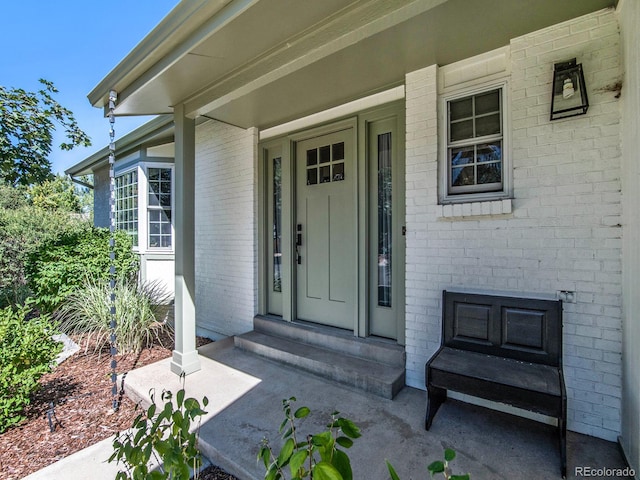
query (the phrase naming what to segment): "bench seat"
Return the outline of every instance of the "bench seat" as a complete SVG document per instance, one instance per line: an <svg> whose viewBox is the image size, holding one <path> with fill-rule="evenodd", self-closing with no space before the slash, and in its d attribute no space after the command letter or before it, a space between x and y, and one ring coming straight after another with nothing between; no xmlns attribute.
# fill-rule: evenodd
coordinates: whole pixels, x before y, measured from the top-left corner
<svg viewBox="0 0 640 480"><path fill-rule="evenodd" d="M495 401L508 403L513 406L550 416L558 417L562 414L561 385L557 367L542 365L452 348L443 347L430 364L430 385Z"/></svg>

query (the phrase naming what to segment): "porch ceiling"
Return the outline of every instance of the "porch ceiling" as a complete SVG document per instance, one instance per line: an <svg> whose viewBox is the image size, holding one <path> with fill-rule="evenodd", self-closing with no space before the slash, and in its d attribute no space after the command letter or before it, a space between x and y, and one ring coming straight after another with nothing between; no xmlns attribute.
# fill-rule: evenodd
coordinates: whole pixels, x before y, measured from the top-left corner
<svg viewBox="0 0 640 480"><path fill-rule="evenodd" d="M418 0L234 0L201 3L197 9L192 2L183 2L117 67L88 96L94 106L103 107L110 88L119 90L118 115L171 113L173 105L184 103L188 116L206 115L238 126L266 128L404 83L405 73L434 64L445 65L507 44L511 38L615 4L617 0Z"/></svg>

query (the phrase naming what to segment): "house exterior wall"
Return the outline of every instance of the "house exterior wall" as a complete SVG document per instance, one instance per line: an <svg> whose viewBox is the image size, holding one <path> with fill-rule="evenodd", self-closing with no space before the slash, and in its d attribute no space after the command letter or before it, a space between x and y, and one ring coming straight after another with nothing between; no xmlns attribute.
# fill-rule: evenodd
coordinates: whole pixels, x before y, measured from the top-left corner
<svg viewBox="0 0 640 480"><path fill-rule="evenodd" d="M618 17L620 22L624 71L622 94L622 172L623 222L624 227L623 248L623 362L622 411L623 415L621 443L631 467L640 472L640 372L637 367L640 363L640 349L636 348L640 340L640 214L637 208L640 203L640 125L638 114L640 110L640 55L638 48L640 41L640 6L637 1L624 0L619 3Z"/></svg>
<svg viewBox="0 0 640 480"><path fill-rule="evenodd" d="M94 187L94 226L108 228L110 225L110 210L109 206L110 190L110 182L109 165L106 165L93 171L94 179L93 178Z"/></svg>
<svg viewBox="0 0 640 480"><path fill-rule="evenodd" d="M569 429L614 441L621 431L622 262L620 152L620 108L616 93L606 89L620 79L619 32L614 10L605 10L511 40L502 74L508 82L507 128L510 137L513 174L513 200L451 206L438 205L439 137L438 112L441 73L436 65L406 75L406 214L407 218L406 319L407 384L424 389L424 365L439 345L441 326L441 295L443 289L505 293L554 298L560 289L575 292L575 303L564 303L564 367L568 397ZM583 64L591 107L587 115L550 122L549 117L553 64L575 58ZM482 80L483 75L501 75L474 58L453 67L445 66L450 83L464 85Z"/></svg>
<svg viewBox="0 0 640 480"><path fill-rule="evenodd" d="M215 121L209 121L198 126L196 130L195 235L196 319L197 331L213 337L238 334L252 330L257 306L257 263L256 208L255 204L257 181L257 129L246 130Z"/></svg>

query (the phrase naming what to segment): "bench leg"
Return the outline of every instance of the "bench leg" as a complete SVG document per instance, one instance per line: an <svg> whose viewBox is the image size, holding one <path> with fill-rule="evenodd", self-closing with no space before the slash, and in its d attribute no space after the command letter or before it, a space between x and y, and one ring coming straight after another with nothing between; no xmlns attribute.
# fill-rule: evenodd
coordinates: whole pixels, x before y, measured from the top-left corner
<svg viewBox="0 0 640 480"><path fill-rule="evenodd" d="M563 418L558 418L558 427L559 443L561 462L561 472L562 478L566 478L567 466L567 454L566 441L567 437L566 414L566 406L565 411Z"/></svg>
<svg viewBox="0 0 640 480"><path fill-rule="evenodd" d="M427 393L427 405L425 423L425 429L428 430L430 429L433 419L441 404L446 400L447 396L447 390L442 388L436 387L428 384Z"/></svg>

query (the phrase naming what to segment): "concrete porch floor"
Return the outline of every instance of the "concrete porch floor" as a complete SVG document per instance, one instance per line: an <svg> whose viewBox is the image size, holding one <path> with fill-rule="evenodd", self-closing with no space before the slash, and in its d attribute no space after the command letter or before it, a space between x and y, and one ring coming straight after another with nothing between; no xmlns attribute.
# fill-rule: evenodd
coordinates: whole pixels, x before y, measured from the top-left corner
<svg viewBox="0 0 640 480"><path fill-rule="evenodd" d="M559 479L559 455L554 427L449 399L441 408L430 431L424 431L425 391L405 387L392 401L352 389L236 349L230 339L201 347L202 370L186 378L186 393L199 399L205 394L209 399L208 415L200 430L202 451L213 462L244 480L264 479L264 468L256 460L259 443L266 435L274 445L281 445L277 429L283 419L282 400L295 395L297 406L308 406L313 412L300 426L300 435L322 431L335 409L358 425L362 434L349 451L355 479L389 479L384 459L389 459L403 479L428 479L426 465L441 458L445 447L456 449L457 456L452 465L454 473L471 473L475 479ZM575 467L608 468L626 468L617 444L579 434L568 432L568 478L577 478ZM150 388L178 390L179 382L165 361L133 371L125 379L126 394L136 397L146 396Z"/></svg>
<svg viewBox="0 0 640 480"><path fill-rule="evenodd" d="M186 378L187 395L200 399L206 395L210 401L200 432L202 453L211 461L243 480L264 479L264 468L256 460L259 443L266 436L279 447L278 427L283 419L282 399L297 396L296 406L308 406L313 413L300 423L299 436L323 430L333 411L337 410L360 426L362 435L349 451L355 479L388 480L385 458L391 462L402 479L429 479L426 466L431 462L442 458L444 448L453 448L458 454L452 465L454 474L471 473L472 479L559 479L560 466L555 427L448 399L440 409L429 432L424 431L425 391L405 387L393 401L370 395L270 361L234 348L232 338L204 346L200 350L202 369ZM576 467L607 468L625 468L626 464L616 444L580 434L568 432L568 478L576 478ZM130 372L125 379L125 392L132 398L147 403L150 389L175 391L181 387L179 378L170 372L168 359ZM79 478L64 473L96 472L96 466L110 479L113 465L97 465L102 455L106 459L111 452L109 438L100 451L70 457L28 478ZM630 478L610 476L590 476L589 478Z"/></svg>

